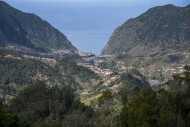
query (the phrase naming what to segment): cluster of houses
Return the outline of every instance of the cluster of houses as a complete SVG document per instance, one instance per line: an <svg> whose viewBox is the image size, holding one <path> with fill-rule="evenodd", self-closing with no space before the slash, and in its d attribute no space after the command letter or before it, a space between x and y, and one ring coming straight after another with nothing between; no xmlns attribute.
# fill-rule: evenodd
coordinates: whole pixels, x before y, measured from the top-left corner
<svg viewBox="0 0 190 127"><path fill-rule="evenodd" d="M20 57L16 57L12 55L7 55L3 57L8 58L18 59L21 60L21 58Z"/></svg>
<svg viewBox="0 0 190 127"><path fill-rule="evenodd" d="M79 66L82 66L88 68L94 72L98 74L100 74L105 76L109 75L113 73L110 69L102 69L87 63L78 63Z"/></svg>
<svg viewBox="0 0 190 127"><path fill-rule="evenodd" d="M163 68L163 73L169 73L176 74L184 72L184 66L186 65L181 65L183 66L179 66L171 68Z"/></svg>
<svg viewBox="0 0 190 127"><path fill-rule="evenodd" d="M56 64L56 60L51 58L45 58L32 56L26 55L24 55L25 58L29 58L41 60L51 65L55 65Z"/></svg>
<svg viewBox="0 0 190 127"><path fill-rule="evenodd" d="M49 56L58 55L71 54L73 53L69 50L52 50L51 52L45 53L40 53L40 55L45 56Z"/></svg>

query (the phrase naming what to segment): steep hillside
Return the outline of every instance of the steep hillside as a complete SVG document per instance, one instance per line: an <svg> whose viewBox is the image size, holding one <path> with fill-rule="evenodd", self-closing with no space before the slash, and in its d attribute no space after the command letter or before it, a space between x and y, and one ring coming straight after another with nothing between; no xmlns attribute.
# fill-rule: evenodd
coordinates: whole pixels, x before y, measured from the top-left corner
<svg viewBox="0 0 190 127"><path fill-rule="evenodd" d="M177 7L173 5L167 5L163 6L160 6L152 8L147 11L143 14L135 18L129 20L115 30L107 44L104 48L101 53L103 55L116 55L118 54L123 55L142 56L146 56L163 52L188 51L190 50L190 6L182 7Z"/></svg>
<svg viewBox="0 0 190 127"><path fill-rule="evenodd" d="M57 59L44 58L22 55L16 52L9 50L4 50L0 49L0 74L1 72L0 81L0 96L3 95L14 95L27 86L32 84L36 82L36 80L40 80L44 81L48 84L57 85L70 85L73 89L77 90L79 88L83 88L82 84L91 83L91 80L95 79L98 80L99 76L90 70L84 67L80 66L73 62L63 61L55 60Z"/></svg>
<svg viewBox="0 0 190 127"><path fill-rule="evenodd" d="M8 47L13 49L16 50L29 53L30 52L48 52L52 50L63 50L68 52L75 53L77 50L66 37L66 36L53 27L47 22L34 14L25 13L18 10L10 6L4 2L0 0L0 46L3 47Z"/></svg>

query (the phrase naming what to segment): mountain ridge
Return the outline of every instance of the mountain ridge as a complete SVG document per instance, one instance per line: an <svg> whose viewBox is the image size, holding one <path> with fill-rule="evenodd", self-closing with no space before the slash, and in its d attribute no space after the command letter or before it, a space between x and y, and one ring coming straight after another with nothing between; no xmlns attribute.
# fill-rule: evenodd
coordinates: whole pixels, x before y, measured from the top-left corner
<svg viewBox="0 0 190 127"><path fill-rule="evenodd" d="M146 12L135 18L130 19L122 25L117 28L113 33L108 42L101 52L102 55L107 55L120 54L125 55L125 54L137 56L139 55L143 55L145 56L158 53L161 52L170 51L189 50L188 47L190 47L189 29L190 25L188 21L189 21L190 13L190 5L189 5L185 7L177 7L173 5L169 4L170 5L160 6L148 9Z"/></svg>
<svg viewBox="0 0 190 127"><path fill-rule="evenodd" d="M74 52L78 51L76 47L74 47L64 34L62 34L59 30L55 28L46 21L42 19L38 16L34 14L30 13L25 13L12 7L5 2L4 1L0 1L0 9L1 7L0 14L0 39L1 37L0 44L2 46L8 46L12 45L17 47L22 46L27 47L27 48L41 52L45 52L49 51L53 49L57 50L71 50L69 51Z"/></svg>

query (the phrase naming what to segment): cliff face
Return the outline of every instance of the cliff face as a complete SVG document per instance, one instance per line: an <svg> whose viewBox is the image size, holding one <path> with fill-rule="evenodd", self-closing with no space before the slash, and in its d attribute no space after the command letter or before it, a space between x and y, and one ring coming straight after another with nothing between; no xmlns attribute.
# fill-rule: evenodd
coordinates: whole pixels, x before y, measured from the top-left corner
<svg viewBox="0 0 190 127"><path fill-rule="evenodd" d="M160 6L152 8L136 18L130 19L125 23L116 29L110 38L110 39L107 44L104 48L101 53L103 55L117 55L117 54L137 56L145 56L149 55L163 52L178 51L189 51L190 49L190 5L185 7L177 7L173 5L167 5L163 6Z"/></svg>
<svg viewBox="0 0 190 127"><path fill-rule="evenodd" d="M53 27L47 22L43 20L39 17L33 14L25 13L13 8L4 2L0 0L0 46L15 46L19 47L19 46L28 48L29 49L42 52L46 52L52 49L59 49L64 50L77 51L77 50L66 37L66 36Z"/></svg>

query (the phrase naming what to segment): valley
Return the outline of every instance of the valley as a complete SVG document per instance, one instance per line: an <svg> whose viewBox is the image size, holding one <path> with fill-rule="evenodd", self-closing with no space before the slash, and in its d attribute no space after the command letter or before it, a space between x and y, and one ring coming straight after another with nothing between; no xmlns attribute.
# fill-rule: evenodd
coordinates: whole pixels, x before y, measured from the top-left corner
<svg viewBox="0 0 190 127"><path fill-rule="evenodd" d="M154 7L137 17L130 19L116 29L99 56L91 53L81 52L68 40L66 36L46 21L34 14L26 13L16 9L4 2L0 0L0 126L5 127L43 127L129 127L154 127L185 127L189 126L190 110L189 106L190 76L190 33L190 6L180 7L169 5Z"/></svg>

